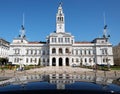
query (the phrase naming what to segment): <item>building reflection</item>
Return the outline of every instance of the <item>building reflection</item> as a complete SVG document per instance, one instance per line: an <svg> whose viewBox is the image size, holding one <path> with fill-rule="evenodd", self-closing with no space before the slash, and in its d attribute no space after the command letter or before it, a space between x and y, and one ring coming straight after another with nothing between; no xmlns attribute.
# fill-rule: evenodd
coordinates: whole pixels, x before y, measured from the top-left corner
<svg viewBox="0 0 120 94"><path fill-rule="evenodd" d="M17 85L21 85L21 87L25 88L26 84L30 82L47 82L51 84L55 84L56 85L56 89L65 89L65 85L70 84L72 84L76 82L89 82L97 84L100 84L104 86L109 84L113 83L113 79L109 79L104 77L98 77L95 75L91 76L87 75L83 75L69 74L66 73L62 74L58 74L54 73L56 74L44 74L34 75L30 75L19 77L17 77L10 79L9 80L0 82L0 86L3 84L9 83L10 84Z"/></svg>
<svg viewBox="0 0 120 94"><path fill-rule="evenodd" d="M111 83L116 84L120 86L120 78L113 80L113 82Z"/></svg>
<svg viewBox="0 0 120 94"><path fill-rule="evenodd" d="M71 84L75 82L75 80L74 80L72 75L68 74L50 74L49 77L49 83L54 84L56 84L56 88L59 89L65 89L65 85L67 84Z"/></svg>

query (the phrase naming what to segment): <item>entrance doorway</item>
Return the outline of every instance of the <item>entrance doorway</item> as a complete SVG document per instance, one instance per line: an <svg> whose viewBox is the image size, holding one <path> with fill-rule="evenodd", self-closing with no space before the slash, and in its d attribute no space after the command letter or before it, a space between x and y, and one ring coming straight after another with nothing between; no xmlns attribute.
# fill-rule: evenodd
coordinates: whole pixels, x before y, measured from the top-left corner
<svg viewBox="0 0 120 94"><path fill-rule="evenodd" d="M59 58L59 66L60 66L64 65L62 63L62 58Z"/></svg>
<svg viewBox="0 0 120 94"><path fill-rule="evenodd" d="M69 66L69 58L66 58L66 66Z"/></svg>
<svg viewBox="0 0 120 94"><path fill-rule="evenodd" d="M56 66L56 58L53 58L52 61L52 66Z"/></svg>

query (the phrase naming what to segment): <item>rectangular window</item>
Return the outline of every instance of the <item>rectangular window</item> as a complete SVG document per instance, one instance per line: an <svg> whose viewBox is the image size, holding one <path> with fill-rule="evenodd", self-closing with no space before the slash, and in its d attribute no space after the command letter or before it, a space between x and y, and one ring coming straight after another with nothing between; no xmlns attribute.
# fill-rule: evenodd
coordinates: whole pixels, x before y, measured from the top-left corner
<svg viewBox="0 0 120 94"><path fill-rule="evenodd" d="M14 58L14 62L16 62L16 58Z"/></svg>
<svg viewBox="0 0 120 94"><path fill-rule="evenodd" d="M78 50L76 50L76 55L78 55Z"/></svg>
<svg viewBox="0 0 120 94"><path fill-rule="evenodd" d="M26 50L26 54L30 53L29 52L29 50Z"/></svg>
<svg viewBox="0 0 120 94"><path fill-rule="evenodd" d="M26 63L28 63L28 58L26 58Z"/></svg>
<svg viewBox="0 0 120 94"><path fill-rule="evenodd" d="M36 49L34 54L36 55L37 54L37 50Z"/></svg>
<svg viewBox="0 0 120 94"><path fill-rule="evenodd" d="M37 63L37 58L35 58L35 63Z"/></svg>
<svg viewBox="0 0 120 94"><path fill-rule="evenodd" d="M14 52L15 50L15 54L20 54L20 49L15 49Z"/></svg>
<svg viewBox="0 0 120 94"><path fill-rule="evenodd" d="M91 50L90 49L88 53L89 53L90 56L91 54Z"/></svg>
<svg viewBox="0 0 120 94"><path fill-rule="evenodd" d="M102 53L104 56L104 49L102 49Z"/></svg>
<svg viewBox="0 0 120 94"><path fill-rule="evenodd" d="M80 55L82 55L82 50L80 50Z"/></svg>
<svg viewBox="0 0 120 94"><path fill-rule="evenodd" d="M70 42L70 38L68 38L68 44Z"/></svg>
<svg viewBox="0 0 120 94"><path fill-rule="evenodd" d="M43 55L45 55L45 51L43 49L42 54Z"/></svg>
<svg viewBox="0 0 120 94"><path fill-rule="evenodd" d="M67 38L65 38L65 42L67 43Z"/></svg>
<svg viewBox="0 0 120 94"><path fill-rule="evenodd" d="M19 62L19 58L17 58L17 62Z"/></svg>
<svg viewBox="0 0 120 94"><path fill-rule="evenodd" d="M93 50L93 54L96 54L96 52L97 51Z"/></svg>
<svg viewBox="0 0 120 94"><path fill-rule="evenodd" d="M52 37L52 42L54 42L54 39Z"/></svg>
<svg viewBox="0 0 120 94"><path fill-rule="evenodd" d="M60 38L58 38L58 42L60 43Z"/></svg>
<svg viewBox="0 0 120 94"><path fill-rule="evenodd" d="M41 54L41 50L39 50L39 56Z"/></svg>
<svg viewBox="0 0 120 94"><path fill-rule="evenodd" d="M32 57L30 61L32 64Z"/></svg>
<svg viewBox="0 0 120 94"><path fill-rule="evenodd" d="M56 43L56 38L54 38L54 39Z"/></svg>
<svg viewBox="0 0 120 94"><path fill-rule="evenodd" d="M93 62L95 62L95 58L93 58Z"/></svg>
<svg viewBox="0 0 120 94"><path fill-rule="evenodd" d="M108 54L108 52L106 48L105 50L105 54Z"/></svg>
<svg viewBox="0 0 120 94"><path fill-rule="evenodd" d="M31 50L31 54L33 54L33 50Z"/></svg>
<svg viewBox="0 0 120 94"><path fill-rule="evenodd" d="M61 42L63 42L63 38L61 38Z"/></svg>

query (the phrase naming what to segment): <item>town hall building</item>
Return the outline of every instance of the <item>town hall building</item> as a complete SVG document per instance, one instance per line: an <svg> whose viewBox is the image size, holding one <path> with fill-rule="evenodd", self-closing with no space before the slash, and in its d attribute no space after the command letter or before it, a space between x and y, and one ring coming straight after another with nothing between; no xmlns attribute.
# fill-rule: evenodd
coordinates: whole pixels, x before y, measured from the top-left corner
<svg viewBox="0 0 120 94"><path fill-rule="evenodd" d="M103 34L104 36L100 38L97 38L90 42L76 42L73 35L72 34L65 31L65 18L62 6L63 5L59 4L58 11L56 15L56 31L47 36L47 38L46 42L31 42L26 39L25 33L25 29L23 25L22 24L21 34L18 38L14 38L11 44L10 45L9 58L9 62L12 62L12 64L23 65L33 65L52 66L80 66L84 65L87 66L91 66L96 64L101 65L101 64L108 65L114 65L113 58L112 45L109 41L109 37L106 34L106 33ZM108 28L104 28L105 33L107 29Z"/></svg>

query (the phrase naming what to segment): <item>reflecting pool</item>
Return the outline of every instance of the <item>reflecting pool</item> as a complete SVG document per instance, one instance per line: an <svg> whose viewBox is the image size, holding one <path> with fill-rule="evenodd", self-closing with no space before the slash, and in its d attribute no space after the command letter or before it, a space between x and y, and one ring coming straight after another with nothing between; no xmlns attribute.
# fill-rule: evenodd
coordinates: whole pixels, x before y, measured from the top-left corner
<svg viewBox="0 0 120 94"><path fill-rule="evenodd" d="M65 91L63 94L67 94L69 91L74 93L69 93L72 94L79 94L78 92L83 92L83 94L86 93L91 94L90 92L92 92L92 94L116 94L120 94L120 85L116 83L120 83L120 79L115 79L117 80L110 79L103 77L104 78L83 75L79 75L65 74L40 74L38 75L31 75L19 77L15 77L7 80L1 81L0 82L0 92L3 93L10 93L19 92L23 93L24 91L27 92L37 91L38 94L38 91L50 92L51 91L57 91L57 93L55 94L59 94L58 90L59 91ZM67 90L67 93L65 93L66 92ZM61 94L63 93L59 93ZM77 93L76 92L77 90Z"/></svg>

